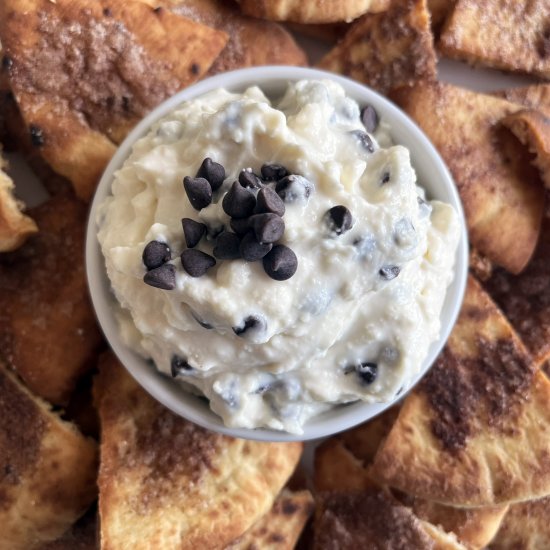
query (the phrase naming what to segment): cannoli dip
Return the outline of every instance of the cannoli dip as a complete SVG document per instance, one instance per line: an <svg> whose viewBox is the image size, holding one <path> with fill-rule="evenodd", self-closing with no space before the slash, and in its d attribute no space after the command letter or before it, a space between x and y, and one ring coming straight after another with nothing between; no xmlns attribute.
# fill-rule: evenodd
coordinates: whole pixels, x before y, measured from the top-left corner
<svg viewBox="0 0 550 550"><path fill-rule="evenodd" d="M394 399L418 375L431 343L439 337L441 307L451 280L459 233L459 218L452 206L428 198L416 177L407 148L393 144L383 114L346 96L339 84L326 80L290 83L283 97L269 100L257 86L236 94L220 89L181 104L137 141L122 168L114 176L111 195L102 203L98 218L100 242L113 292L119 304L118 316L123 340L186 390L205 397L227 426L250 428L266 427L300 434L307 419L330 408L352 402L384 403Z"/></svg>

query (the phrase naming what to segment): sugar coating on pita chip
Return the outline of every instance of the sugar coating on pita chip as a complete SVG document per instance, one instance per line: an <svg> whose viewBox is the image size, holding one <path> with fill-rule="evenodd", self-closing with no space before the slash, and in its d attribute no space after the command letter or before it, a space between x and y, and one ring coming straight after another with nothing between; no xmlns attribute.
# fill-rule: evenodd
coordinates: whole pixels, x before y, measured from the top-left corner
<svg viewBox="0 0 550 550"><path fill-rule="evenodd" d="M97 449L95 442L82 436L72 424L62 421L47 403L32 395L4 365L0 363L0 473L0 503L1 547L11 550L26 550L41 542L51 541L61 536L85 511L96 497Z"/></svg>
<svg viewBox="0 0 550 550"><path fill-rule="evenodd" d="M22 245L29 236L37 232L38 229L34 221L29 217L23 214L23 204L14 197L13 192L15 187L14 183L4 170L7 166L2 157L2 149L0 144L0 252L5 252L14 250Z"/></svg>
<svg viewBox="0 0 550 550"><path fill-rule="evenodd" d="M390 89L402 86L411 86L417 81L435 79L436 73L436 57L433 45L433 39L430 29L430 19L425 0L396 0L386 12L378 14L368 14L355 21L341 42L336 45L318 64L320 68L342 74L364 83L382 93L387 93Z"/></svg>
<svg viewBox="0 0 550 550"><path fill-rule="evenodd" d="M550 84L534 84L536 85L512 88L494 92L493 95L504 98L511 102L520 104L526 108L533 109L539 111L546 116L550 118Z"/></svg>
<svg viewBox="0 0 550 550"><path fill-rule="evenodd" d="M154 7L161 6L189 19L227 33L229 38L227 43L208 71L209 75L241 68L265 65L307 65L307 58L305 53L296 42L290 33L280 25L270 21L262 20L243 15L236 6L223 0L141 0Z"/></svg>
<svg viewBox="0 0 550 550"><path fill-rule="evenodd" d="M536 498L550 493L550 382L537 367L506 319L476 281L470 277L462 310L445 349L419 386L407 396L395 424L378 451L373 465L377 479L411 495L455 506L493 506Z"/></svg>
<svg viewBox="0 0 550 550"><path fill-rule="evenodd" d="M550 118L537 110L522 110L507 116L502 120L502 124L511 130L521 143L526 146L533 155L532 164L537 167L544 182L546 187L550 190Z"/></svg>
<svg viewBox="0 0 550 550"><path fill-rule="evenodd" d="M522 339L537 364L550 359L550 221L547 217L544 221L540 240L534 255L527 267L521 274L515 276L502 269L497 269L489 280L484 283L487 290L491 296L501 308Z"/></svg>
<svg viewBox="0 0 550 550"><path fill-rule="evenodd" d="M350 21L367 12L378 12L386 10L390 4L390 0L333 0L329 2L322 0L305 1L301 0L237 0L243 12L249 16L279 21L291 21L299 23L329 23L341 21Z"/></svg>
<svg viewBox="0 0 550 550"><path fill-rule="evenodd" d="M449 57L465 60L474 65L483 65L500 69L532 74L545 78L550 78L550 3L546 0L530 0L526 2L511 0L493 0L482 2L475 0L458 0L454 9L447 22L440 38L439 47L443 54Z"/></svg>
<svg viewBox="0 0 550 550"><path fill-rule="evenodd" d="M535 248L539 234L544 205L544 188L537 171L530 163L530 154L512 134L500 124L502 118L521 109L521 106L493 97L441 83L422 83L411 89L403 88L392 93L392 97L422 128L437 148L450 169L459 191L465 212L471 243L484 257L514 273L518 273L525 267Z"/></svg>
<svg viewBox="0 0 550 550"><path fill-rule="evenodd" d="M261 518L247 531L238 539L227 546L225 550L252 550L257 547L266 550L293 550L307 521L314 510L314 500L310 492L306 490L294 492L284 489L275 501L270 511Z"/></svg>
<svg viewBox="0 0 550 550"><path fill-rule="evenodd" d="M59 196L29 211L31 217L36 221L40 231L14 252L0 255L0 356L18 373L33 392L55 404L66 404L79 377L93 366L101 338L89 299L83 263L85 229L87 210L84 204L70 196Z"/></svg>
<svg viewBox="0 0 550 550"><path fill-rule="evenodd" d="M109 4L96 0L73 1L69 0L6 0L0 4L0 36L5 54L10 59L9 82L35 146L54 169L72 181L79 196L89 200L99 176L115 149L135 123L160 102L204 75L227 41L226 34L164 10L156 10L140 2L115 3Z"/></svg>
<svg viewBox="0 0 550 550"><path fill-rule="evenodd" d="M222 548L239 537L270 510L276 497L294 470L302 452L302 443L266 443L232 438L203 429L173 414L152 398L138 385L112 355L104 355L94 389L101 423L101 434L99 486L100 540L102 548L132 547L136 549L163 548L194 549L210 547Z"/></svg>
<svg viewBox="0 0 550 550"><path fill-rule="evenodd" d="M496 536L488 547L491 550L536 550L550 548L550 523L548 514L550 509L550 496L540 499L518 504L511 506Z"/></svg>

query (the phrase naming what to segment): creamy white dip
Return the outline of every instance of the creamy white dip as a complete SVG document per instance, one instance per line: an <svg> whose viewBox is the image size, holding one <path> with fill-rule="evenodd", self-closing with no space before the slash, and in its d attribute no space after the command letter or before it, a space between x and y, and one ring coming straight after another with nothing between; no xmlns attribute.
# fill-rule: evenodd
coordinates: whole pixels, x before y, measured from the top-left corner
<svg viewBox="0 0 550 550"><path fill-rule="evenodd" d="M304 421L327 408L352 401L385 402L395 397L419 371L431 343L438 337L442 304L451 279L459 232L458 216L449 204L425 200L423 189L418 186L407 148L392 144L383 118L372 138L374 152L370 152L353 131L364 132L359 106L331 81L303 81L290 85L283 98L273 103L255 86L238 95L220 89L183 104L158 123L139 141L114 179L111 196L103 203L99 217L99 238L114 293L120 304L120 329L125 342L153 362L159 370L171 376L174 356L193 367L177 373L176 379L189 389L203 394L228 427L264 427L301 434ZM181 222L184 217L207 224L210 235L195 247L211 255L217 230L229 227L229 217L222 208L222 199L244 167L259 173L263 163L277 163L306 179L312 187L309 197L286 204L284 235L280 242L291 248L299 261L295 275L286 281L275 281L265 274L261 261L222 260L197 279L184 272L179 256L186 247ZM226 177L211 205L199 211L192 207L182 184L184 176L194 177L206 156L225 167ZM176 271L176 288L168 291L144 284L143 248L152 240L168 243ZM331 234L324 214L335 205L346 205L354 219L352 229L340 235ZM237 335L233 329L252 316L262 321L260 328Z"/></svg>

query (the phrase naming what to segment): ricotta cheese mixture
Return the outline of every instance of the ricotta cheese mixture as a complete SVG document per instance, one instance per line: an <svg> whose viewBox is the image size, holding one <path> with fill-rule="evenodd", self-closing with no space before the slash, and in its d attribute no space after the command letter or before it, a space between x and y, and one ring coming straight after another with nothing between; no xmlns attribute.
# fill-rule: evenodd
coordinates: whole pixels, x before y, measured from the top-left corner
<svg viewBox="0 0 550 550"><path fill-rule="evenodd" d="M119 317L123 340L190 391L204 395L227 426L251 428L264 427L301 434L305 421L335 405L357 401L388 402L404 389L418 372L431 344L439 335L441 307L451 278L459 233L458 215L449 204L428 200L418 183L406 147L392 144L387 126L368 105L361 109L339 85L327 80L290 83L283 98L272 102L255 86L239 94L220 89L182 104L137 141L128 159L115 175L111 195L100 208L98 235L112 287L120 306Z"/></svg>

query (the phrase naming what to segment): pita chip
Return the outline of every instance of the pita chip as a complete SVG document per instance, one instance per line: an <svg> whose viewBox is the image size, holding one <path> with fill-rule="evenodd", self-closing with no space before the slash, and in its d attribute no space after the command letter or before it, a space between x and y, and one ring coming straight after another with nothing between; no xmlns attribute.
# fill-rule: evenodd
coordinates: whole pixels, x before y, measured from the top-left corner
<svg viewBox="0 0 550 550"><path fill-rule="evenodd" d="M294 470L302 452L301 443L267 443L230 438L201 428L173 414L149 396L131 377L112 355L104 355L95 387L95 396L101 423L101 436L99 486L100 540L104 549L127 547L135 549L164 548L194 549L208 547L223 548L240 536L270 510L276 497Z"/></svg>
<svg viewBox="0 0 550 550"><path fill-rule="evenodd" d="M97 513L96 506L91 506L93 507L67 531L59 538L53 541L38 545L35 550L97 550L96 536L97 528Z"/></svg>
<svg viewBox="0 0 550 550"><path fill-rule="evenodd" d="M411 495L450 505L467 507L492 506L528 500L550 494L550 382L536 366L506 319L476 281L470 277L462 310L445 349L419 386L406 397L395 424L376 455L373 467L377 479Z"/></svg>
<svg viewBox="0 0 550 550"><path fill-rule="evenodd" d="M458 0L455 7L444 28L440 38L439 48L445 56L465 60L474 65L485 65L493 68L532 74L544 78L550 78L550 3L546 0L530 0L526 2L510 0L489 0L482 2L475 0Z"/></svg>
<svg viewBox="0 0 550 550"><path fill-rule="evenodd" d="M345 75L366 84L383 94L396 87L409 86L422 79L429 80L436 78L436 57L433 45L433 39L430 29L430 18L425 0L396 0L386 12L378 14L368 14L355 21L345 36L318 64L320 68Z"/></svg>
<svg viewBox="0 0 550 550"><path fill-rule="evenodd" d="M535 248L539 234L544 205L544 188L537 171L530 163L530 154L512 134L500 125L501 119L521 109L519 105L497 98L441 83L422 83L411 89L403 88L392 94L392 98L419 124L437 148L450 169L458 188L465 211L471 243L484 257L515 274L524 269Z"/></svg>
<svg viewBox="0 0 550 550"><path fill-rule="evenodd" d="M546 116L550 118L550 84L537 84L535 85L513 88L512 88L495 92L492 94L501 97L511 102L520 104L526 108L539 111Z"/></svg>
<svg viewBox="0 0 550 550"><path fill-rule="evenodd" d="M32 395L4 365L0 363L0 473L0 516L1 534L0 547L11 550L28 550L36 545L57 539L83 514L96 497L97 449L95 442L82 436L72 424L62 421L57 414L53 413L47 403Z"/></svg>

